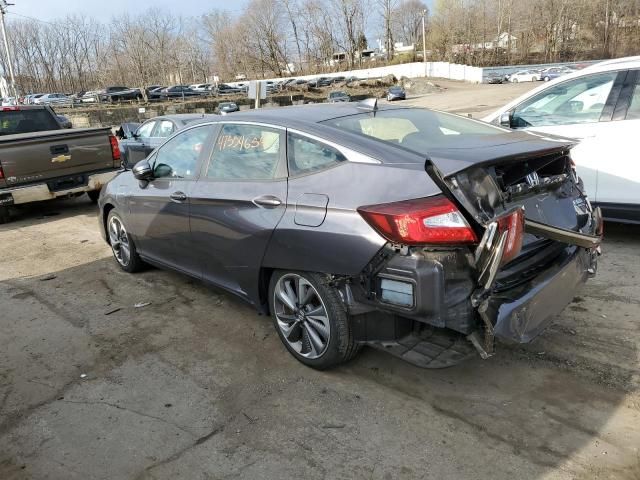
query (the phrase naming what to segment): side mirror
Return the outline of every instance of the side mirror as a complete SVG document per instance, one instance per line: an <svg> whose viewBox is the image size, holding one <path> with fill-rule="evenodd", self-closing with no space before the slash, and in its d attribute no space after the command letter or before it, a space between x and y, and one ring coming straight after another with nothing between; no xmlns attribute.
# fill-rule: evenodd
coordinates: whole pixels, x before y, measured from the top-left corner
<svg viewBox="0 0 640 480"><path fill-rule="evenodd" d="M150 181L153 177L153 170L151 166L148 161L144 159L135 164L132 170L133 175L137 180L144 181Z"/></svg>
<svg viewBox="0 0 640 480"><path fill-rule="evenodd" d="M512 113L510 110L509 112L505 112L500 115L499 120L499 125L506 128L511 128L512 122Z"/></svg>

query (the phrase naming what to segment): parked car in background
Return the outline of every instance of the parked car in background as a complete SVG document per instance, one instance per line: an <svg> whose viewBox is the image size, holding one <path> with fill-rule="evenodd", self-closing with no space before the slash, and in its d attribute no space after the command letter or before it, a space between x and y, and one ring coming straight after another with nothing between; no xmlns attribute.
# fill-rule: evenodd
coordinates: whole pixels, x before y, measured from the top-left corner
<svg viewBox="0 0 640 480"><path fill-rule="evenodd" d="M329 77L319 77L308 81L308 85L311 87L319 88L331 85L331 81Z"/></svg>
<svg viewBox="0 0 640 480"><path fill-rule="evenodd" d="M327 100L329 103L350 102L351 100L350 96L347 93L343 91L333 91L328 94L328 96Z"/></svg>
<svg viewBox="0 0 640 480"><path fill-rule="evenodd" d="M513 83L524 82L532 82L540 80L540 72L533 70L521 70L514 73L509 76L509 81Z"/></svg>
<svg viewBox="0 0 640 480"><path fill-rule="evenodd" d="M598 63L544 84L516 99L485 118L489 122L520 130L556 135L581 141L572 151L572 158L592 203L601 206L605 219L624 222L640 223L640 134L640 57L629 57Z"/></svg>
<svg viewBox="0 0 640 480"><path fill-rule="evenodd" d="M159 95L161 99L176 98L195 97L201 95L206 92L198 92L193 90L186 85L175 85L160 90Z"/></svg>
<svg viewBox="0 0 640 480"><path fill-rule="evenodd" d="M2 97L1 104L3 106L13 106L18 104L18 99L14 97L4 97L3 99Z"/></svg>
<svg viewBox="0 0 640 480"><path fill-rule="evenodd" d="M217 88L216 93L219 95L230 95L243 93L243 88L237 87L222 83L220 83Z"/></svg>
<svg viewBox="0 0 640 480"><path fill-rule="evenodd" d="M226 114L239 111L239 108L237 104L233 102L222 102L217 106L216 111L221 114Z"/></svg>
<svg viewBox="0 0 640 480"><path fill-rule="evenodd" d="M101 91L86 91L80 99L81 104L82 103L93 103L98 102L100 101L100 97Z"/></svg>
<svg viewBox="0 0 640 480"><path fill-rule="evenodd" d="M126 123L121 125L116 134L119 139L119 148L122 161L124 166L132 166L138 161L146 157L169 137L190 123L209 117L218 117L213 115L197 114L177 114L157 117L148 120L141 124L135 123Z"/></svg>
<svg viewBox="0 0 640 480"><path fill-rule="evenodd" d="M30 105L35 104L35 99L39 98L44 94L29 94L25 96L23 102L24 105Z"/></svg>
<svg viewBox="0 0 640 480"><path fill-rule="evenodd" d="M402 87L398 86L391 86L387 91L386 97L387 101L401 100L405 100L406 98L406 93L404 89Z"/></svg>
<svg viewBox="0 0 640 480"><path fill-rule="evenodd" d="M505 80L505 79L504 75L496 73L490 73L485 76L484 83L491 84L501 84L509 80Z"/></svg>
<svg viewBox="0 0 640 480"><path fill-rule="evenodd" d="M71 125L67 119L58 115L48 106L15 106L0 108L0 195L0 224L10 220L11 206L56 198L87 194L93 201L97 200L100 188L120 170L120 154L116 139L111 134L110 128L90 128L70 129Z"/></svg>
<svg viewBox="0 0 640 480"><path fill-rule="evenodd" d="M99 97L100 101L105 102L116 102L126 100L138 100L143 98L141 91L137 88L132 88L120 86L112 86L107 88L100 92Z"/></svg>
<svg viewBox="0 0 640 480"><path fill-rule="evenodd" d="M147 88L147 98L150 100L158 100L161 98L162 90L166 89L168 87L164 86L152 86Z"/></svg>
<svg viewBox="0 0 640 480"><path fill-rule="evenodd" d="M104 188L99 201L99 226L119 266L128 273L141 269L144 262L181 271L232 292L272 316L274 326L285 347L298 361L315 368L328 368L351 359L362 345L369 345L426 368L454 365L478 351L485 358L493 353L493 336L515 342L531 342L574 297L583 283L595 272L601 225L597 210L593 212L572 170L569 154L572 142L546 139L445 113L416 108L378 107L374 98L364 102L290 107L243 112L188 125L130 170L122 172ZM540 179L534 186L525 179L532 177Z"/></svg>
<svg viewBox="0 0 640 480"><path fill-rule="evenodd" d="M567 67L550 67L552 68L545 69L540 72L540 79L545 82L548 81L553 80L564 75L575 72L577 70Z"/></svg>
<svg viewBox="0 0 640 480"><path fill-rule="evenodd" d="M194 91L201 92L207 92L210 90L211 84L209 83L203 83L199 84L193 84L189 86L190 89Z"/></svg>
<svg viewBox="0 0 640 480"><path fill-rule="evenodd" d="M34 99L33 103L37 105L70 105L73 103L73 99L66 95L61 93L50 93L48 94L44 94L39 97Z"/></svg>

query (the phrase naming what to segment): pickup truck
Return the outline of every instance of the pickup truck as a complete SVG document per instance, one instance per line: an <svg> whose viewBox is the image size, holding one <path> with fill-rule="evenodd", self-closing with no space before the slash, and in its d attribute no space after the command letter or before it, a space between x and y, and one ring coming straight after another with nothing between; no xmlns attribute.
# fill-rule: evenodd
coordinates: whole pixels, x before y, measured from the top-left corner
<svg viewBox="0 0 640 480"><path fill-rule="evenodd" d="M76 196L86 192L92 201L97 201L101 187L113 177L121 167L120 150L116 139L109 128L88 128L70 129L71 125L64 117L59 116L48 106L9 106L0 108L0 224L10 221L10 206L62 197Z"/></svg>

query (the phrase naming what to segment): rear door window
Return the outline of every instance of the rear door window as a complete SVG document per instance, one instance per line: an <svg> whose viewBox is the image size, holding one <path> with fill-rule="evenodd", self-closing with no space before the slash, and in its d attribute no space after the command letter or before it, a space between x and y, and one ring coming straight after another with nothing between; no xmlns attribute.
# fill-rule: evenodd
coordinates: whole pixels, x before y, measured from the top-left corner
<svg viewBox="0 0 640 480"><path fill-rule="evenodd" d="M206 174L208 178L220 180L267 180L281 177L281 171L279 167L283 154L283 134L281 130L264 126L237 124L225 124L222 128L214 146L212 155Z"/></svg>
<svg viewBox="0 0 640 480"><path fill-rule="evenodd" d="M158 124L153 136L155 137L164 138L169 137L174 131L174 125L172 121L166 120L161 120Z"/></svg>
<svg viewBox="0 0 640 480"><path fill-rule="evenodd" d="M347 160L344 155L334 148L323 143L301 135L290 133L288 135L288 148L287 152L289 171L289 175L293 176L312 172L333 166Z"/></svg>
<svg viewBox="0 0 640 480"><path fill-rule="evenodd" d="M151 121L144 124L137 130L137 134L139 138L150 138L155 127L157 122L155 121Z"/></svg>

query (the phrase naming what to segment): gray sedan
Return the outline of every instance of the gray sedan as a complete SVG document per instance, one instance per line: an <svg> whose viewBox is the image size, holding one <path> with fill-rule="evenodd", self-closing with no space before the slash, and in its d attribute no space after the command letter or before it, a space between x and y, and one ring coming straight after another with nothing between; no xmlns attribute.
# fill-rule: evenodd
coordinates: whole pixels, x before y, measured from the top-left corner
<svg viewBox="0 0 640 480"><path fill-rule="evenodd" d="M585 280L594 274L601 235L601 218L586 199L568 153L573 143L508 130L450 114L415 108L379 107L374 99L359 103L324 104L242 112L226 117L206 118L179 131L131 170L123 171L103 188L99 202L101 230L122 270L135 273L147 264L173 269L229 291L270 316L286 349L302 363L321 370L352 359L362 345L376 347L422 367L441 367L455 364L478 352L483 359L494 353L494 338L528 343L569 303Z"/></svg>

